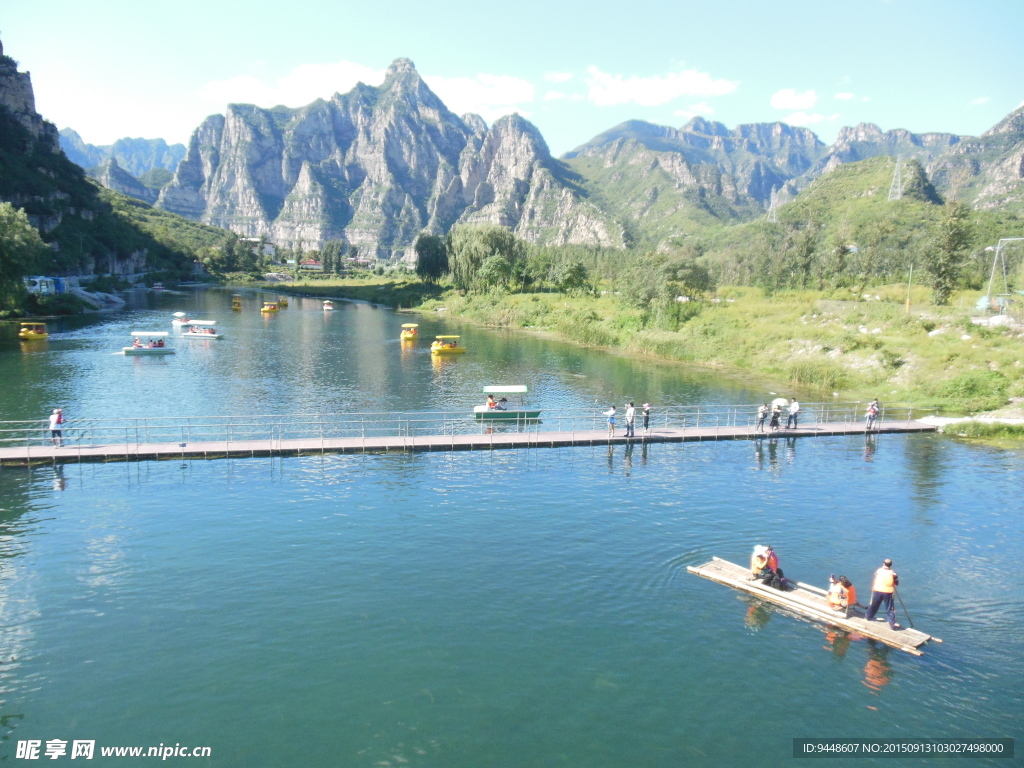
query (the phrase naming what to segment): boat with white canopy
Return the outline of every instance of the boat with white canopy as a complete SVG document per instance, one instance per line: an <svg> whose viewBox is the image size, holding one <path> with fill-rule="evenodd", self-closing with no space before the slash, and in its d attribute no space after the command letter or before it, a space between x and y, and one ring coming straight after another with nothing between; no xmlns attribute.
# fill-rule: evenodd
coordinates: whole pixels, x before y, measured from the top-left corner
<svg viewBox="0 0 1024 768"><path fill-rule="evenodd" d="M528 389L526 385L502 385L500 386L483 386L483 393L488 396L488 403L474 407L474 418L482 420L511 420L518 421L540 419L541 409L528 408L524 406L523 401ZM513 396L514 403L510 406L507 395Z"/></svg>
<svg viewBox="0 0 1024 768"><path fill-rule="evenodd" d="M174 355L175 351L165 344L170 333L158 331L132 331L131 335L133 339L133 344L122 348L123 354L127 356Z"/></svg>
<svg viewBox="0 0 1024 768"><path fill-rule="evenodd" d="M184 338L215 339L221 339L223 335L218 332L215 327L215 321L209 320L192 320L189 325L186 331L180 335Z"/></svg>

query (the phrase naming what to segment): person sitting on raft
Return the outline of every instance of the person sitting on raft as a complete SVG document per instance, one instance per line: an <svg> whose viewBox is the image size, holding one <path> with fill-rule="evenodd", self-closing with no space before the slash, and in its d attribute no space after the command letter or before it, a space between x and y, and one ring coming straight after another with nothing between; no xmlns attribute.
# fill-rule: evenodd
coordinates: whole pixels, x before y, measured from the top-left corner
<svg viewBox="0 0 1024 768"><path fill-rule="evenodd" d="M786 582L782 572L778 565L778 558L771 546L763 546L759 545L754 548L751 559L751 575L748 580L759 580L765 585L781 590L785 588Z"/></svg>
<svg viewBox="0 0 1024 768"><path fill-rule="evenodd" d="M843 612L848 615L848 609L856 605L857 601L856 590L850 581L845 575L841 575L837 580L833 573L830 577L830 586L826 596L827 602L832 609L837 612Z"/></svg>

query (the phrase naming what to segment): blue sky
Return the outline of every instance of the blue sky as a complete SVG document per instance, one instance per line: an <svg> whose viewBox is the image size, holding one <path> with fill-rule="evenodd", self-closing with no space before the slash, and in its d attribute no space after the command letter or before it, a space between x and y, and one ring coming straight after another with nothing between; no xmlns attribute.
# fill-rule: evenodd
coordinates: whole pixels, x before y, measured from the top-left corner
<svg viewBox="0 0 1024 768"><path fill-rule="evenodd" d="M359 79L375 85L393 58L410 57L423 77L455 112L478 111L489 121L515 110L539 126L555 155L626 119L681 126L695 113L733 127L740 123L781 121L808 126L830 143L841 126L871 121L883 127L978 135L1024 102L1024 48L1016 38L1024 27L1023 0L819 0L706 2L642 0L632 3L521 0L503 4L398 0L382 3L293 0L289 2L189 0L163 4L125 0L50 0L46 3L0 0L0 31L6 52L32 73L39 112L60 127L70 126L97 145L130 135L184 142L201 119L234 101L295 106L348 89Z"/></svg>

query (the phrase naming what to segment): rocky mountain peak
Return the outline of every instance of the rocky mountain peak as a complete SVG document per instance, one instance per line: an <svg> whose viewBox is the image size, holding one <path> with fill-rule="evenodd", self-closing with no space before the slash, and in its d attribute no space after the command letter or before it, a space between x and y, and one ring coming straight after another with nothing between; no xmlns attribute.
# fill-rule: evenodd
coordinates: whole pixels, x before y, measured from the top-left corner
<svg viewBox="0 0 1024 768"><path fill-rule="evenodd" d="M60 153L60 149L58 131L54 125L46 121L36 112L33 89L29 72L18 72L17 62L2 53L2 44L0 44L0 105L10 111L17 121L35 137L39 139L53 152Z"/></svg>
<svg viewBox="0 0 1024 768"><path fill-rule="evenodd" d="M982 137L989 137L1009 133L1024 132L1024 105L1022 105L1008 115L1002 120L990 129L982 134Z"/></svg>

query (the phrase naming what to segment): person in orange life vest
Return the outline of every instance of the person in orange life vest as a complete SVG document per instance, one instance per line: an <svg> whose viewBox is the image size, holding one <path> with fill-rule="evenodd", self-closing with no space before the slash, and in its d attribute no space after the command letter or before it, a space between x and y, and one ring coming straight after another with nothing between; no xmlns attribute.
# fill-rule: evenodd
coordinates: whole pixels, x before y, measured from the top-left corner
<svg viewBox="0 0 1024 768"><path fill-rule="evenodd" d="M855 588L846 576L840 576L838 581L833 574L830 578L831 584L826 596L829 605L834 611L848 613L848 608L853 607L857 601Z"/></svg>
<svg viewBox="0 0 1024 768"><path fill-rule="evenodd" d="M493 394L487 394L487 405L489 409L493 410L497 408L497 403L494 398Z"/></svg>
<svg viewBox="0 0 1024 768"><path fill-rule="evenodd" d="M895 611L893 601L893 594L899 582L898 576L892 569L892 559L886 559L882 567L875 571L872 587L871 600L865 615L865 620L870 621L874 619L875 615L881 606L885 605L887 618L890 628L896 630L901 626L896 623Z"/></svg>

